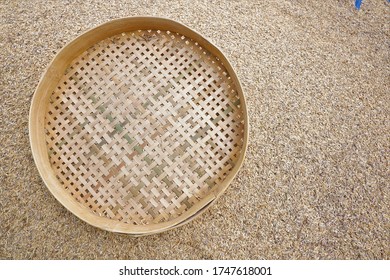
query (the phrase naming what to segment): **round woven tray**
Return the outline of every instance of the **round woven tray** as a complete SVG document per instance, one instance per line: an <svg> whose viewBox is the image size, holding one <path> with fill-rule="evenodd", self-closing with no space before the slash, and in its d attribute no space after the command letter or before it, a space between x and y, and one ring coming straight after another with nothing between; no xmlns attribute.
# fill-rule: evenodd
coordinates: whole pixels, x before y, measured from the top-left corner
<svg viewBox="0 0 390 280"><path fill-rule="evenodd" d="M243 161L247 145L248 123L245 101L239 81L227 59L213 44L191 29L171 20L151 17L131 17L111 21L86 32L65 46L55 57L42 77L33 97L30 113L30 140L35 161L43 180L53 195L69 210L86 222L102 229L136 235L142 235L160 232L184 224L207 208L226 188L238 171Z"/></svg>

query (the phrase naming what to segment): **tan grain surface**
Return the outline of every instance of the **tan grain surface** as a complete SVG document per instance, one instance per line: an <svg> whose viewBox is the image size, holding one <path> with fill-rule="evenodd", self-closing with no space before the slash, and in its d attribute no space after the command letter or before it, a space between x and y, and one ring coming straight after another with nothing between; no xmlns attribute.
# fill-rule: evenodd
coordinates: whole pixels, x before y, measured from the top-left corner
<svg viewBox="0 0 390 280"><path fill-rule="evenodd" d="M389 187L390 133L389 4L385 1L366 0L360 12L354 10L352 1L212 1L0 1L0 258L25 259L219 259L390 259L390 194ZM201 217L188 225L162 234L139 238L133 238L99 230L82 222L57 202L44 185L33 162L28 139L28 113L32 94L45 67L62 46L87 29L114 18L135 15L163 16L182 22L207 37L223 50L237 71L247 97L251 128L247 157L243 167L226 193Z"/></svg>

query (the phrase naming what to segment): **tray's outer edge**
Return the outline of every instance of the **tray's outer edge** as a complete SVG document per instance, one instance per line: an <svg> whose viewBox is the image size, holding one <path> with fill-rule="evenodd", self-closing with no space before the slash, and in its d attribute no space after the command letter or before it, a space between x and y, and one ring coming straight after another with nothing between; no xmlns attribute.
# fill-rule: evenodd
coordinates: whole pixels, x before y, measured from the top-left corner
<svg viewBox="0 0 390 280"><path fill-rule="evenodd" d="M158 17L141 16L121 18L110 21L88 30L64 46L52 60L41 77L32 99L29 116L29 131L30 143L34 160L41 176L45 184L57 200L67 209L85 222L99 228L110 231L129 234L133 236L139 236L159 233L186 224L202 213L224 192L236 175L244 161L248 143L249 125L245 96L242 90L241 84L232 66L224 54L206 38L185 25L169 19ZM180 216L170 221L156 224L134 226L95 215L84 206L76 202L62 187L53 173L49 160L44 139L44 121L49 95L52 89L58 82L69 63L92 44L119 33L139 29L153 29L168 30L179 33L195 40L222 61L233 80L240 97L243 114L244 128L243 145L241 153L234 168L226 178L221 186L212 192L195 205L191 209Z"/></svg>

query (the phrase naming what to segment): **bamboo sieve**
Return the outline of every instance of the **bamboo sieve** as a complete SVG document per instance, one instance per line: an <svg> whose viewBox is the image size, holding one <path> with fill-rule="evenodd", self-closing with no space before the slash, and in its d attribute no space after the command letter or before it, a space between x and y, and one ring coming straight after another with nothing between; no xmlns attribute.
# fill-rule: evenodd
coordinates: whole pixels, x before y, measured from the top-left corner
<svg viewBox="0 0 390 280"><path fill-rule="evenodd" d="M143 235L161 232L187 223L207 208L225 190L236 174L243 162L247 146L248 134L248 121L245 100L239 81L230 63L217 47L188 27L168 19L151 17L131 17L110 21L86 32L68 44L55 56L41 79L32 99L29 122L30 140L34 159L42 179L56 199L79 218L92 225L106 230L137 235Z"/></svg>

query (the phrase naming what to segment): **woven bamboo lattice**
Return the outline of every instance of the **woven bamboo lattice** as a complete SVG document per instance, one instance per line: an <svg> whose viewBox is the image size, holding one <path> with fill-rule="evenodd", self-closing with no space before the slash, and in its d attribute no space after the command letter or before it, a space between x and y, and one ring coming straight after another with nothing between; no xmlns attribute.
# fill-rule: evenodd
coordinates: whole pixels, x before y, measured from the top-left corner
<svg viewBox="0 0 390 280"><path fill-rule="evenodd" d="M237 86L223 62L195 40L180 33L163 30L150 29L123 32L106 38L92 45L69 62L62 76L50 92L44 118L45 143L52 172L62 187L86 212L136 227L164 223L177 219L211 193L221 191L226 183L226 179L243 157L245 128L245 112L242 105L243 100L238 91Z"/></svg>

